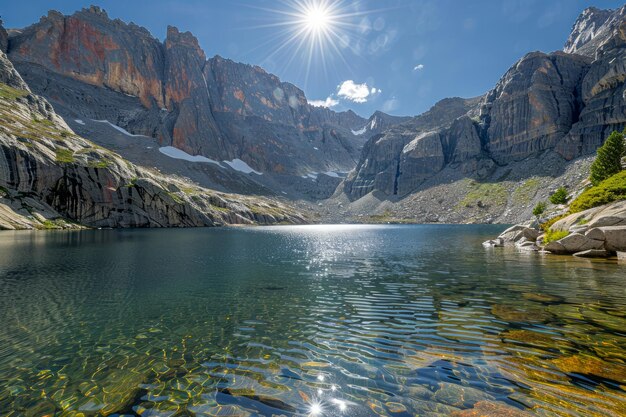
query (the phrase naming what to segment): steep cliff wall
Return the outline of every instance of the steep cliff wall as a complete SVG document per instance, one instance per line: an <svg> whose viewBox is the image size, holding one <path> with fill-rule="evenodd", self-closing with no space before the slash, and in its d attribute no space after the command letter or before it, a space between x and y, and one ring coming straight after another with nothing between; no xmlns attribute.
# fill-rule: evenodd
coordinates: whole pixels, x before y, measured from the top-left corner
<svg viewBox="0 0 626 417"><path fill-rule="evenodd" d="M353 168L366 137L352 134L352 130L361 128L367 121L352 112L339 113L309 105L303 92L291 84L282 82L259 67L236 63L218 56L207 60L195 36L169 26L164 43L157 40L145 29L134 24L110 19L103 9L91 6L68 17L52 10L37 23L15 33L9 38L8 55L34 91L49 99L62 116L70 120L77 118L105 119L133 133L156 137L162 145L172 145L189 153L202 155L218 160L241 159L258 171L283 175L301 175L310 172L347 171Z"/></svg>
<svg viewBox="0 0 626 417"><path fill-rule="evenodd" d="M216 193L184 180L166 177L158 173L134 165L114 153L95 145L75 134L55 112L46 100L32 93L4 53L0 51L0 229L73 227L77 224L95 227L166 227L211 226L233 223L241 224L286 222L299 224L305 220L298 212L279 203L264 199Z"/></svg>
<svg viewBox="0 0 626 417"><path fill-rule="evenodd" d="M417 119L386 130L366 144L356 169L347 179L343 187L350 199L355 200L375 190L395 199L416 191L430 178L434 177L445 168L449 167L473 179L496 181L491 175L497 166L505 166L539 156L546 152L554 152L566 161L593 153L612 130L622 130L626 125L625 85L626 75L626 29L625 6L615 11L586 10L577 21L563 52L544 53L536 52L527 54L507 71L492 90L480 99L451 110L445 106L437 105L425 114L429 119L439 114L439 122L426 126Z"/></svg>

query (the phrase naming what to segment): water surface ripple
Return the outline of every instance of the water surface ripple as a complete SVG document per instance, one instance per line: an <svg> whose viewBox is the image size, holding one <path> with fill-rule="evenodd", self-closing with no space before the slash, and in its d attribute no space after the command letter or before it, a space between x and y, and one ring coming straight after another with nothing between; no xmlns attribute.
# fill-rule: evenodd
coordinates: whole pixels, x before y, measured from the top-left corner
<svg viewBox="0 0 626 417"><path fill-rule="evenodd" d="M255 228L62 232L0 232L0 416L267 416L626 416L626 265L612 262L530 254L507 249L484 250L480 243L501 230L499 226L294 226Z"/></svg>

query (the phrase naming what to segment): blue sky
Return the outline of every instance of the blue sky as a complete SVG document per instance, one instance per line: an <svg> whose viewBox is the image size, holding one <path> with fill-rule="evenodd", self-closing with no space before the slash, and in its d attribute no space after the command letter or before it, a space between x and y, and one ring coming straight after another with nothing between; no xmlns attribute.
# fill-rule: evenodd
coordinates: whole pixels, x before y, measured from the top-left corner
<svg viewBox="0 0 626 417"><path fill-rule="evenodd" d="M548 52L561 49L577 16L585 7L614 8L621 6L622 2L605 0L507 0L499 1L407 0L361 1L303 0L166 1L127 0L97 2L111 17L134 22L149 29L154 36L163 39L168 24L193 32L209 57L217 54L238 61L258 65L303 89L310 100L316 100L337 110L351 109L366 117L377 109L398 115L414 115L425 111L440 99L453 96L470 97L482 94L491 88L508 68L525 53L538 50ZM55 1L31 0L5 2L0 9L6 28L19 28L35 22L51 8L67 14L91 4L79 1ZM306 29L307 21L284 13L302 14L302 5L326 2L316 10L324 12L326 37L316 29L297 35L299 29ZM309 43L318 33L323 38L309 55Z"/></svg>

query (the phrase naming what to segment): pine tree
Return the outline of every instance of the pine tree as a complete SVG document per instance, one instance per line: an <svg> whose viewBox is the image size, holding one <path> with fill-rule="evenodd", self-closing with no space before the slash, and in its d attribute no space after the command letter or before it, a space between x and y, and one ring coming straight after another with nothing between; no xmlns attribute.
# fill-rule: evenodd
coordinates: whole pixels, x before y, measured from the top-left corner
<svg viewBox="0 0 626 417"><path fill-rule="evenodd" d="M625 151L624 138L623 134L616 131L613 131L603 145L598 149L596 158L591 166L591 172L590 179L593 185L597 185L605 179L621 171L621 159Z"/></svg>
<svg viewBox="0 0 626 417"><path fill-rule="evenodd" d="M567 201L567 189L564 187L559 187L550 197L550 202L554 204L565 204Z"/></svg>

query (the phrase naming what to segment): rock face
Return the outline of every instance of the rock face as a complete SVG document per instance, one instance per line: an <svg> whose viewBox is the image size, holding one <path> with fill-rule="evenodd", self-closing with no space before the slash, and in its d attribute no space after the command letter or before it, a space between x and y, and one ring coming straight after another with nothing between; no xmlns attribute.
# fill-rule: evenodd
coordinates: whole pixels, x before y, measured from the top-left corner
<svg viewBox="0 0 626 417"><path fill-rule="evenodd" d="M595 152L612 130L622 130L626 125L626 85L626 5L617 10L586 9L577 21L563 51L550 53L532 52L522 58L506 72L494 88L481 98L472 100L452 99L439 103L425 114L372 137L365 147L355 171L346 181L343 189L351 200L358 199L375 190L389 198L402 197L419 190L421 185L448 167L479 180L499 181L490 177L494 166L506 166L550 151L566 161Z"/></svg>
<svg viewBox="0 0 626 417"><path fill-rule="evenodd" d="M603 48L611 38L615 36L617 31L620 31L623 24L625 10L623 7L617 10L604 10L593 7L589 7L583 11L574 24L571 33L566 42L563 50L567 53L574 53L588 56L594 58L597 52L601 52Z"/></svg>
<svg viewBox="0 0 626 417"><path fill-rule="evenodd" d="M0 52L0 164L0 229L77 227L73 223L94 227L165 227L210 226L232 223L242 224L287 222L300 223L306 221L299 213L281 204L265 199L230 195L213 192L181 179L173 179L137 166L75 134L55 112L47 101L31 92L4 53Z"/></svg>
<svg viewBox="0 0 626 417"><path fill-rule="evenodd" d="M480 141L477 128L466 114L478 103L479 99L469 99L453 98L440 101L427 112L410 120L371 137L365 145L355 171L350 174L345 183L344 190L352 198L357 199L375 190L380 190L390 195L402 195L412 190L417 184L441 170L445 164L457 162L462 154L473 155L480 153Z"/></svg>
<svg viewBox="0 0 626 417"><path fill-rule="evenodd" d="M203 155L216 160L241 159L254 169L265 173L300 175L310 172L347 171L353 168L366 137L351 132L365 125L366 120L351 112L336 113L327 109L310 106L301 90L258 67L237 63L217 56L207 60L195 36L169 26L164 43L156 39L145 29L134 24L110 19L102 9L93 6L68 16L52 11L37 23L12 34L9 40L8 55L34 92L48 98L60 114L67 119L85 119L107 120L133 133L157 138L162 146L172 145L192 155Z"/></svg>
<svg viewBox="0 0 626 417"><path fill-rule="evenodd" d="M1 19L0 20L0 51L5 52L7 51L8 45L8 34L4 27L3 28L3 23Z"/></svg>

